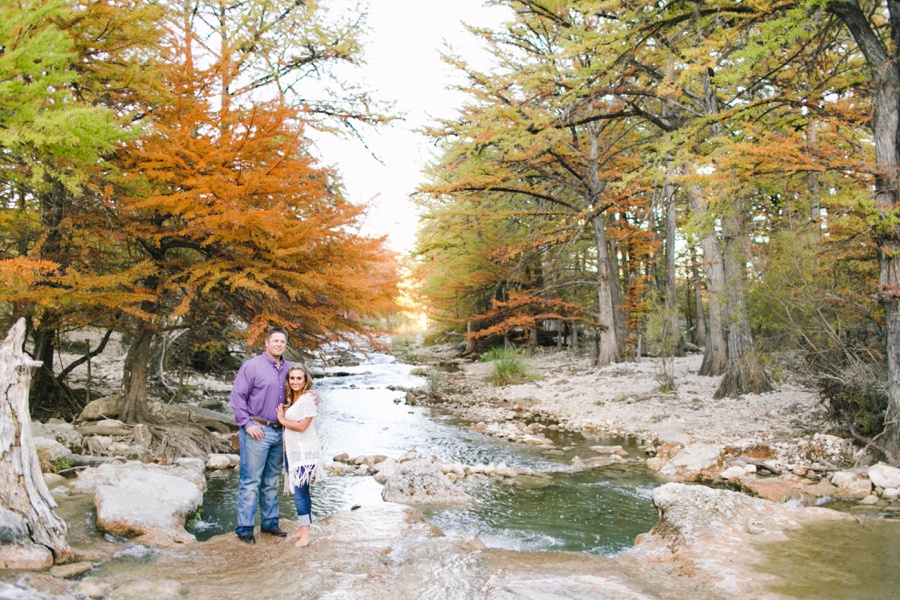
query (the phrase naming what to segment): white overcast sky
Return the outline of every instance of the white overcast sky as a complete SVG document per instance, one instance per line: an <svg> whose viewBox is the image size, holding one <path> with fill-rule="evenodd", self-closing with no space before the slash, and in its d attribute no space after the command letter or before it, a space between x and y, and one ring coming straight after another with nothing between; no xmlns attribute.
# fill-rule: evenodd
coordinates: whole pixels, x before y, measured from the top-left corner
<svg viewBox="0 0 900 600"><path fill-rule="evenodd" d="M367 21L371 34L365 49L367 65L364 69L365 82L378 98L395 102L396 110L407 115L403 120L364 137L371 153L358 141L319 140L317 144L324 163L337 167L343 177L350 201L371 204L364 233L376 235L389 234L389 247L402 254L411 249L417 220L414 208L408 197L422 180L420 172L430 158L433 145L413 130L431 122L434 117L451 117L464 98L446 89L453 80L452 70L439 59L445 40L461 55L478 59L478 44L463 26L462 22L478 26L496 25L507 19L506 8L485 7L482 0L370 0ZM379 156L382 165L371 154Z"/></svg>

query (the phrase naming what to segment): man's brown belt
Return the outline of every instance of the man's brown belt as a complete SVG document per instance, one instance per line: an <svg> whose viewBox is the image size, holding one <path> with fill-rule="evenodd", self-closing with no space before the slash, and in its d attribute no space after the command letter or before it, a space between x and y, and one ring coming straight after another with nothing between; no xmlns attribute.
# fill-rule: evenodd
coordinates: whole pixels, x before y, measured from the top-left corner
<svg viewBox="0 0 900 600"><path fill-rule="evenodd" d="M261 425L273 428L273 429L277 429L282 427L280 423L276 422L271 422L251 415L250 419L255 422Z"/></svg>

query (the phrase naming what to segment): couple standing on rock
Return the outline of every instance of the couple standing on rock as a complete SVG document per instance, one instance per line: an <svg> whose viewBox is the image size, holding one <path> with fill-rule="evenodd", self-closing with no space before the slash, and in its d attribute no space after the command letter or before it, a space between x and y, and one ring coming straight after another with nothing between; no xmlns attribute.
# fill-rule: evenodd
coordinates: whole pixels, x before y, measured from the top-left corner
<svg viewBox="0 0 900 600"><path fill-rule="evenodd" d="M263 353L244 362L237 373L230 397L230 402L239 431L240 474L237 507L237 526L234 530L241 542L255 544L254 526L257 504L259 504L262 533L283 537L288 535L279 525L278 485L283 466L287 463L285 493L293 493L300 527L293 538L297 547L310 545L309 528L311 521L311 502L309 484L325 474L321 461L321 449L313 423L319 398L312 388L312 379L308 370L301 366L296 366L282 358L287 346L287 332L278 326L269 330L266 336Z"/></svg>

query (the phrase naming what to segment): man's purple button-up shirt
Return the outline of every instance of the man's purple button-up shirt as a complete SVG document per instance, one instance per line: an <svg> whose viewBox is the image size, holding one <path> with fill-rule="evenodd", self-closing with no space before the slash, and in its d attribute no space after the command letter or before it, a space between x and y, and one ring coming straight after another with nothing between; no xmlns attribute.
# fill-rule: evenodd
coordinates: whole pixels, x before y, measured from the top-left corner
<svg viewBox="0 0 900 600"><path fill-rule="evenodd" d="M279 369L275 360L267 354L263 353L244 362L237 373L230 396L230 404L235 416L235 422L238 427L246 429L247 426L255 424L249 417L254 416L273 422L277 422L276 406L284 402L286 375L293 364L283 359Z"/></svg>

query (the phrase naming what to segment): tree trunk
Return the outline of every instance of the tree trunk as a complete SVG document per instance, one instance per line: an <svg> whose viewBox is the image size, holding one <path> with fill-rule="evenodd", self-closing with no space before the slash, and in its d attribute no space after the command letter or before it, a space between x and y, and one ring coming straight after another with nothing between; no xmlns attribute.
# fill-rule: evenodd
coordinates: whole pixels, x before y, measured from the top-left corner
<svg viewBox="0 0 900 600"><path fill-rule="evenodd" d="M71 415L73 411L70 405L74 403L71 391L61 385L60 381L54 376L54 355L56 340L56 332L64 316L53 310L47 310L41 316L40 324L31 323L33 329L31 333L34 343L34 359L42 364L33 375L30 389L31 409L35 415L44 418L55 416L66 417ZM37 258L55 262L60 265L60 274L65 273L71 260L63 249L66 245L66 230L62 225L71 207L72 200L62 183L57 179L47 178L45 190L37 195L40 203L40 224L43 237L37 253Z"/></svg>
<svg viewBox="0 0 900 600"><path fill-rule="evenodd" d="M900 236L894 236L890 243L886 240L882 242L881 255L881 271L880 282L882 291L881 300L885 314L885 326L887 339L888 403L886 413L883 440L878 443L885 451L886 457L891 464L900 465L900 305L898 298L900 287Z"/></svg>
<svg viewBox="0 0 900 600"><path fill-rule="evenodd" d="M612 305L614 310L614 322L616 329L616 335L619 346L619 354L621 355L622 346L627 337L628 332L626 324L630 318L626 310L625 305L624 293L622 287L622 280L619 256L617 248L617 244L607 238L607 257L609 265L609 282L612 301ZM608 226L610 219L604 218L604 232Z"/></svg>
<svg viewBox="0 0 900 600"><path fill-rule="evenodd" d="M739 201L723 219L723 236L725 240L725 267L726 301L725 310L727 326L727 363L723 379L713 397L717 399L725 397L737 397L744 393L764 393L772 390L771 384L761 364L755 351L744 302L745 275L744 266L746 262L745 235L742 219L743 208Z"/></svg>
<svg viewBox="0 0 900 600"><path fill-rule="evenodd" d="M685 354L681 339L678 315L676 291L675 246L676 220L675 187L672 181L674 170L670 164L667 169L664 193L666 210L665 217L665 301L666 317L668 324L668 341L663 344L669 349L672 356L684 356Z"/></svg>
<svg viewBox="0 0 900 600"><path fill-rule="evenodd" d="M147 324L141 323L129 347L125 360L123 378L123 393L119 410L119 419L129 424L146 423L148 414L147 401L147 387L151 356L151 347L154 334Z"/></svg>
<svg viewBox="0 0 900 600"><path fill-rule="evenodd" d="M67 419L76 416L84 406L76 397L72 390L64 381L63 377L55 375L53 369L54 357L57 347L56 342L57 338L56 331L38 326L33 329L31 336L34 342L33 349L33 359L42 365L35 369L30 386L30 409L33 417L45 420L52 417Z"/></svg>
<svg viewBox="0 0 900 600"><path fill-rule="evenodd" d="M820 175L818 171L810 171L807 175L807 185L810 194L809 213L808 211L810 223L819 224L821 219L821 194ZM817 125L814 121L808 127L806 136L808 145L812 148L817 148Z"/></svg>
<svg viewBox="0 0 900 600"><path fill-rule="evenodd" d="M897 174L900 167L900 69L897 39L900 34L900 12L895 2L887 2L888 13L890 48L885 47L880 33L876 33L858 2L842 1L827 2L826 9L837 16L847 27L865 57L870 70L874 93L872 128L875 151L875 161L879 168L875 184L875 200L883 218L881 228L876 237L879 253L880 270L878 299L884 311L888 378L887 387L888 403L883 434L878 443L893 464L900 464L900 227L897 223L897 207L900 200L900 182Z"/></svg>
<svg viewBox="0 0 900 600"><path fill-rule="evenodd" d="M727 361L724 324L723 297L725 286L725 274L722 262L722 252L718 241L711 227L701 240L701 249L703 253L703 265L707 283L709 323L703 361L698 374L706 376L717 376L724 373ZM702 198L702 190L697 186L688 192L691 207L695 214L695 219L702 220L706 215L705 203Z"/></svg>
<svg viewBox="0 0 900 600"><path fill-rule="evenodd" d="M604 219L602 215L598 215L592 218L594 237L598 255L598 271L597 275L598 295L598 316L603 328L599 333L600 340L597 350L596 366L603 366L621 360L615 322L615 310L610 283L610 278Z"/></svg>
<svg viewBox="0 0 900 600"><path fill-rule="evenodd" d="M617 320L619 316L617 311L609 248L606 236L606 223L605 212L601 211L591 217L591 222L597 254L598 316L602 329L600 340L597 349L596 363L598 367L621 361ZM589 128L591 169L590 180L591 196L590 201L593 206L601 206L602 201L603 187L599 177L599 128L596 123L590 123Z"/></svg>
<svg viewBox="0 0 900 600"><path fill-rule="evenodd" d="M33 349L32 353L34 360L41 364L34 371L30 386L30 407L35 417L44 416L42 417L55 416L57 404L55 400L57 392L53 370L53 361L55 349L55 332L39 326L33 329L31 336L33 343Z"/></svg>
<svg viewBox="0 0 900 600"><path fill-rule="evenodd" d="M43 568L25 566L21 561L22 552L29 553L45 567L54 562L60 563L70 560L73 554L66 541L66 523L52 511L57 506L43 479L36 450L33 443L28 403L28 393L32 367L40 366L27 357L22 350L26 329L24 319L19 319L8 334L0 350L0 464L0 511L11 513L3 520L13 525L8 528L17 539L4 541L4 545L0 547L0 568Z"/></svg>
<svg viewBox="0 0 900 600"><path fill-rule="evenodd" d="M691 246L691 269L694 292L694 309L696 317L693 331L692 340L695 345L699 347L705 347L707 340L707 335L706 322L703 308L702 293L702 287L696 254L696 249Z"/></svg>
<svg viewBox="0 0 900 600"><path fill-rule="evenodd" d="M725 283L725 273L723 263L723 252L713 226L708 224L704 236L701 240L709 298L709 327L703 362L699 374L709 376L717 376L724 373L727 365L727 349L725 343L724 299ZM719 113L718 102L709 71L702 71L702 80L704 91L703 111L713 119ZM707 207L699 184L690 196L691 209L695 211L697 219L701 221L707 218ZM709 129L712 137L720 137L724 135L722 125L714 119Z"/></svg>
<svg viewBox="0 0 900 600"><path fill-rule="evenodd" d="M562 351L563 345L565 335L565 321L561 319L557 319L556 322L557 334L556 345L557 351Z"/></svg>

